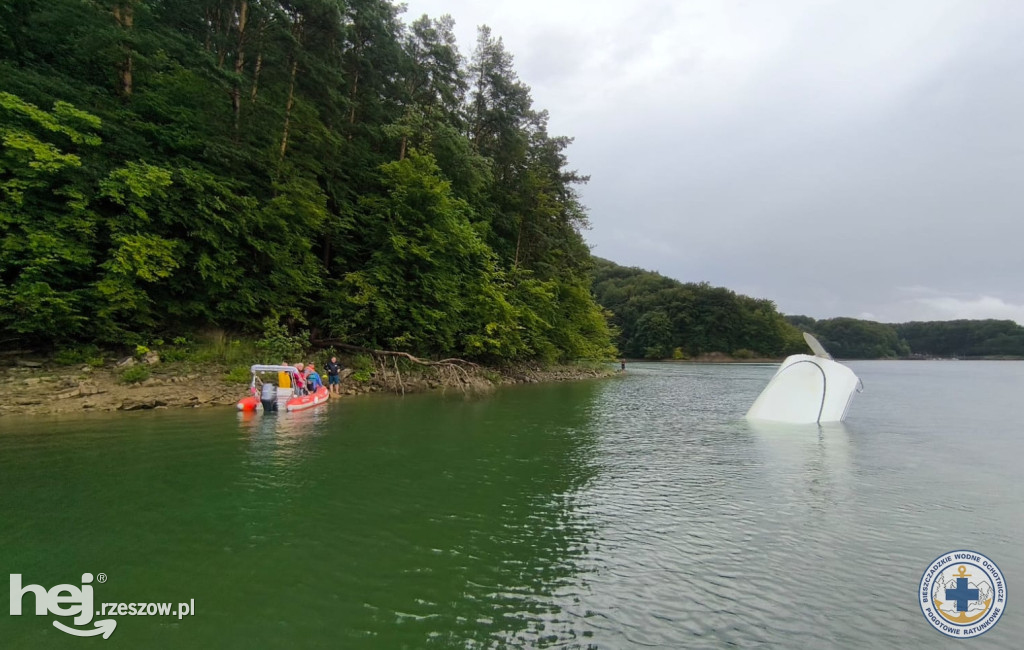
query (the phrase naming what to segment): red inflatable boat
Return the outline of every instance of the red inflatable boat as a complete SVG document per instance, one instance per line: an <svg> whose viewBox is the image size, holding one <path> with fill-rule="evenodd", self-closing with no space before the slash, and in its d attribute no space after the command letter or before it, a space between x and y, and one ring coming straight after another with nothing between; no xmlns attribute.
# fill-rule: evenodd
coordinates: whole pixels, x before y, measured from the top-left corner
<svg viewBox="0 0 1024 650"><path fill-rule="evenodd" d="M265 382L262 387L262 392L256 389L258 373L267 372L273 373L284 372L292 376L292 385L297 385L298 370L291 366L254 365L251 367L253 378L250 388L250 396L241 399L237 404L237 409L244 412L253 412L262 408L263 412L279 410L278 390L277 386ZM310 394L298 395L293 395L285 401L285 410L290 412L310 408L326 402L329 398L330 394L327 388L321 385L316 391ZM283 392L279 395L282 399L288 394Z"/></svg>
<svg viewBox="0 0 1024 650"><path fill-rule="evenodd" d="M316 391L310 394L298 396L294 396L286 401L286 409L288 412L309 408L325 402L328 400L330 394L327 388L321 385Z"/></svg>

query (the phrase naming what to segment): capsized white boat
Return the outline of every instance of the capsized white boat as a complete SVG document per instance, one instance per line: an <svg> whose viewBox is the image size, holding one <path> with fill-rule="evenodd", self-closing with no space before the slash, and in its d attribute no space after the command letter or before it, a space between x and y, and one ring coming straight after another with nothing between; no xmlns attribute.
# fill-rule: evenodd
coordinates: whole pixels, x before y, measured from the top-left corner
<svg viewBox="0 0 1024 650"><path fill-rule="evenodd" d="M810 423L839 422L844 421L854 394L863 390L863 384L850 368L834 361L823 347L811 334L804 333L805 339L815 355L798 354L787 357L746 414L746 419L794 423Z"/></svg>

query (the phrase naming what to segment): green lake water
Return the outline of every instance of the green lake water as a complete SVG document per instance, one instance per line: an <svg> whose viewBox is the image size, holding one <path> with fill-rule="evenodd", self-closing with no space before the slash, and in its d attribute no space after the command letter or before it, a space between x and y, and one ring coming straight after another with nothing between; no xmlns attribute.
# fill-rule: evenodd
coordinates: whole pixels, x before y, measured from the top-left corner
<svg viewBox="0 0 1024 650"><path fill-rule="evenodd" d="M822 427L752 426L741 416L774 371L773 365L632 364L625 376L595 381L514 387L474 400L451 394L344 399L305 413L244 417L229 409L94 415L70 419L0 418L0 604L0 648L200 648L781 647L788 648L943 647L1020 648L1024 627L1024 362L861 362L850 364L865 381L845 424ZM973 642L945 638L925 622L916 593L924 568L941 553L963 548L980 551L1000 565L1008 584L1008 610L996 627ZM55 619L71 626L71 617L35 616L32 595L24 596L25 615L8 616L7 574L21 573L25 584L80 584L83 572L106 576L94 585L96 602L196 602L193 616L113 616L118 625L109 640L75 638L52 627Z"/></svg>

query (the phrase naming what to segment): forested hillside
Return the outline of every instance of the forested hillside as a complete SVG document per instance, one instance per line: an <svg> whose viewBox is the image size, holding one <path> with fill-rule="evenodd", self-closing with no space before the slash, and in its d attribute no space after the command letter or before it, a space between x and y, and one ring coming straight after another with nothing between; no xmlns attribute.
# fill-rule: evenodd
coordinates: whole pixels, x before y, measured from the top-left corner
<svg viewBox="0 0 1024 650"><path fill-rule="evenodd" d="M801 329L813 333L834 356L842 358L877 358L932 357L977 358L988 357L1024 357L1024 327L1011 320L966 320L915 322L888 324L849 318L818 320L805 316L787 316L788 320Z"/></svg>
<svg viewBox="0 0 1024 650"><path fill-rule="evenodd" d="M737 358L776 357L808 350L799 330L787 322L771 301L744 296L727 289L706 284L683 283L654 272L620 266L607 260L595 258L594 292L599 302L614 313L612 320L619 331L619 348L630 357L655 359L691 357L716 352L730 354Z"/></svg>
<svg viewBox="0 0 1024 650"><path fill-rule="evenodd" d="M613 352L606 321L590 292L590 254L579 232L587 221L574 187L587 179L566 166L567 138L547 133L547 113L533 106L529 87L519 80L502 40L483 27L468 57L458 50L449 16L404 21L399 5L383 0L4 0L0 10L0 345L134 344L210 326L251 332L280 323L358 344L429 354L457 354L491 361L599 357Z"/></svg>

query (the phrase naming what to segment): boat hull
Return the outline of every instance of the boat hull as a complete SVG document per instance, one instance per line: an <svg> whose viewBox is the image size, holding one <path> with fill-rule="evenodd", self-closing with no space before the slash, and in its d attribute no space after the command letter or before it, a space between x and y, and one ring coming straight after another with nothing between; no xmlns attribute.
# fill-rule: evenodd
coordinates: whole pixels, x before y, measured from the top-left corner
<svg viewBox="0 0 1024 650"><path fill-rule="evenodd" d="M260 405L260 401L257 397L251 396L250 397L242 398L237 404L237 410L244 412L255 412Z"/></svg>
<svg viewBox="0 0 1024 650"><path fill-rule="evenodd" d="M286 403L286 410L290 412L310 408L326 402L329 398L330 394L326 387L320 386L314 393L306 395L292 397Z"/></svg>
<svg viewBox="0 0 1024 650"><path fill-rule="evenodd" d="M861 386L859 379L851 369L830 359L807 355L793 355L786 359L746 414L746 419L793 423L813 423L840 422L844 420L853 397Z"/></svg>

